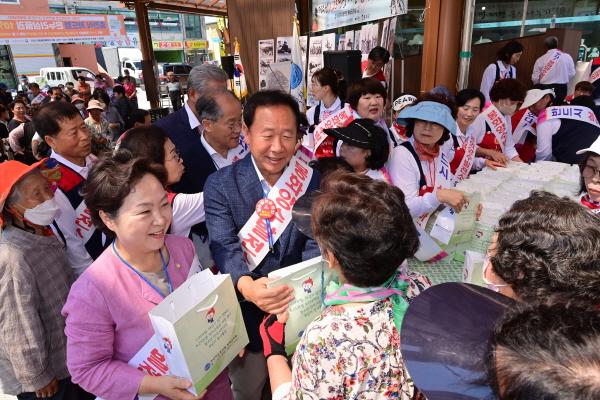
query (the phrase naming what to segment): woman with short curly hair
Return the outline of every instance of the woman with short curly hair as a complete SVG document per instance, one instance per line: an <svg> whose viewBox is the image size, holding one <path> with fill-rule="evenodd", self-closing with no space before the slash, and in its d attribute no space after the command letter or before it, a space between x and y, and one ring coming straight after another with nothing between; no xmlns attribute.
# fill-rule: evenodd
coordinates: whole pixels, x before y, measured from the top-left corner
<svg viewBox="0 0 600 400"><path fill-rule="evenodd" d="M562 198L547 192L533 192L528 198L516 202L501 218L489 248L483 268L483 277L490 288L510 297L526 302L542 299L554 294L570 294L586 298L600 305L600 222L600 218L589 213L586 208L567 198Z"/></svg>

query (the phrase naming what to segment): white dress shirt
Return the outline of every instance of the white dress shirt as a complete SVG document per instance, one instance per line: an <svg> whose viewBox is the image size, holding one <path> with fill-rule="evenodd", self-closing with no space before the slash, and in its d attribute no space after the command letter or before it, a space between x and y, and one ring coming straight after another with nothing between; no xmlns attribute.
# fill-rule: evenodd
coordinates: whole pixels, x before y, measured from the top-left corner
<svg viewBox="0 0 600 400"><path fill-rule="evenodd" d="M553 135L557 133L560 128L561 124L561 120L557 118L555 119L550 119L543 122L537 126L537 138L536 157L536 161L552 160L553 156L552 143Z"/></svg>
<svg viewBox="0 0 600 400"><path fill-rule="evenodd" d="M489 65L488 65L484 71L480 87L480 91L484 94L486 102L490 102L489 93L492 87L496 81L496 66L499 66L499 71L500 79L512 78L516 78L516 68L510 64L507 68L502 61L497 61Z"/></svg>
<svg viewBox="0 0 600 400"><path fill-rule="evenodd" d="M197 224L205 221L205 216L203 192L191 194L178 193L173 200L172 209L173 216L170 231L171 234L184 237L188 237L193 226Z"/></svg>
<svg viewBox="0 0 600 400"><path fill-rule="evenodd" d="M447 141L443 143L441 147L441 151L446 153L448 159L451 163L454 160L455 154L454 142L451 136ZM472 171L476 171L480 170L484 168L486 159L481 157L475 157L471 170ZM457 122L456 127L456 134L460 147L463 147L468 138L461 130Z"/></svg>
<svg viewBox="0 0 600 400"><path fill-rule="evenodd" d="M406 203L410 211L412 217L415 218L433 211L441 204L437 197L436 190L419 197L420 185L419 187L420 175L419 169L415 159L408 149L403 146L397 146L391 152L386 167L394 185L401 189L404 194ZM432 186L440 183L435 181L437 177L437 163L425 161L420 161L428 186ZM411 137L410 142L414 143Z"/></svg>
<svg viewBox="0 0 600 400"><path fill-rule="evenodd" d="M232 149L228 150L226 158L224 157L213 148L206 140L203 133L201 137L201 142L204 147L211 157L215 166L218 170L228 166L241 159L245 157L248 153L244 147L240 144L236 147Z"/></svg>
<svg viewBox="0 0 600 400"><path fill-rule="evenodd" d="M574 63L572 57L568 54L556 49L551 49L537 59L534 65L532 76L532 80L534 84L567 84L576 73ZM558 57L552 67L541 77L542 72L544 68L554 57Z"/></svg>
<svg viewBox="0 0 600 400"><path fill-rule="evenodd" d="M70 202L64 193L59 188L55 192L55 199L60 209L55 221L63 235L66 242L66 249L69 262L77 277L81 274L93 261L86 249L84 240L79 237L76 232L76 220L77 216ZM95 160L95 156L91 155L86 158L86 164L84 167L74 164L52 150L51 157L68 167L86 179L88 175L89 171ZM57 236L60 237L54 226L51 226ZM102 237L103 243L106 239L103 233Z"/></svg>
<svg viewBox="0 0 600 400"><path fill-rule="evenodd" d="M339 97L337 97L331 106L327 108L321 101L320 104L321 104L320 111L320 116L319 121L321 122L334 113L342 108L343 105ZM308 110L306 114L309 125L310 126L314 125L315 119L316 106L313 106Z"/></svg>
<svg viewBox="0 0 600 400"><path fill-rule="evenodd" d="M256 164L255 160L251 155L251 159L256 173L261 184L262 189L264 193L268 194L272 188L271 186L266 180L263 176Z"/></svg>
<svg viewBox="0 0 600 400"><path fill-rule="evenodd" d="M197 129L197 128L202 125L192 110L189 106L187 102L185 102L184 108L187 114L191 129Z"/></svg>

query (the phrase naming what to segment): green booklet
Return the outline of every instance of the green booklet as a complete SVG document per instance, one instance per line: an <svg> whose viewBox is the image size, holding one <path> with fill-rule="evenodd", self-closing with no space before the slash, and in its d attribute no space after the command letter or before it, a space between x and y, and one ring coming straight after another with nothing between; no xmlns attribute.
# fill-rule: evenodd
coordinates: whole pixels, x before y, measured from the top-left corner
<svg viewBox="0 0 600 400"><path fill-rule="evenodd" d="M306 328L310 322L320 315L324 307L323 303L324 289L331 280L334 275L332 271L326 264L320 256L312 259L287 267L271 272L268 277L274 279L268 286L275 287L286 285L294 289L294 299L289 305L288 309L289 315L285 329L285 338L286 352L290 355L295 352L296 347Z"/></svg>

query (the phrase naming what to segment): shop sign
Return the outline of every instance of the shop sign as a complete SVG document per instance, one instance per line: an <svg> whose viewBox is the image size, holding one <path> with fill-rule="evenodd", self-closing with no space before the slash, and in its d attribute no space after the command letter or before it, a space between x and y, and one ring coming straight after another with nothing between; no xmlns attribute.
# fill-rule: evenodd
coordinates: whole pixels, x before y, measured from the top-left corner
<svg viewBox="0 0 600 400"><path fill-rule="evenodd" d="M186 49L207 49L208 47L208 41L204 40L187 40L189 41L185 41L185 45Z"/></svg>
<svg viewBox="0 0 600 400"><path fill-rule="evenodd" d="M120 15L97 15L57 14L45 14L43 15L0 15L0 44L61 43L69 42L82 43L109 41L127 40L124 23L124 17Z"/></svg>
<svg viewBox="0 0 600 400"><path fill-rule="evenodd" d="M153 49L158 50L178 50L183 49L183 45L181 41L152 41L152 43Z"/></svg>
<svg viewBox="0 0 600 400"><path fill-rule="evenodd" d="M313 0L312 5L313 14L312 19L313 23L312 27L312 31L320 31L382 19L389 18L393 16L407 13L407 0Z"/></svg>

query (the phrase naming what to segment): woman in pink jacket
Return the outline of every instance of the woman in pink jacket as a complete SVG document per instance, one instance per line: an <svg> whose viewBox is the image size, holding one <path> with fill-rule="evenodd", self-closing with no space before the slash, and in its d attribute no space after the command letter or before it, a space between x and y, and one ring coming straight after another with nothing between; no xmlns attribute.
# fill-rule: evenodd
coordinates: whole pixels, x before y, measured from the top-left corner
<svg viewBox="0 0 600 400"><path fill-rule="evenodd" d="M123 161L112 158L101 161L95 165L88 178L85 191L85 200L90 215L84 215L78 223L84 223L88 216L101 229L115 238L114 242L81 276L73 285L63 312L66 319L67 351L67 365L73 380L86 390L106 400L132 400L142 395L160 399L189 400L201 399L186 390L192 385L188 380L170 376L164 357L151 340L155 334L147 313L187 279L189 272L199 268L192 242L187 239L166 234L172 219L172 213L165 189L166 173L163 167L142 159ZM227 374L225 370L208 388L204 399L233 399Z"/></svg>

